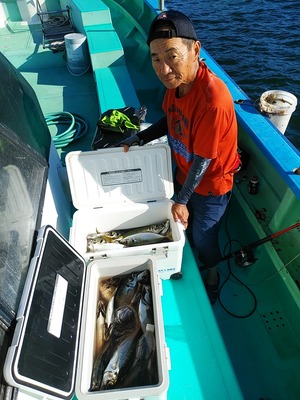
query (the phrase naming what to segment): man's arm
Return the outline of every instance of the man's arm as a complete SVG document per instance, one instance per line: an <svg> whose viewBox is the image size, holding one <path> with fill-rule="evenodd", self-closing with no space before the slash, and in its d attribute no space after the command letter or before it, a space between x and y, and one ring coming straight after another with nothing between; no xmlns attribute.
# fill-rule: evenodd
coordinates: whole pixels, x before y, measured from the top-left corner
<svg viewBox="0 0 300 400"><path fill-rule="evenodd" d="M210 163L211 159L206 159L199 156L194 156L194 160L188 174L184 184L175 199L175 202L172 206L172 214L175 222L180 221L186 230L188 224L188 219L189 213L186 205L192 194L200 182Z"/></svg>
<svg viewBox="0 0 300 400"><path fill-rule="evenodd" d="M127 152L131 146L135 145L142 146L146 143L159 138L167 134L168 132L167 120L165 116L158 121L147 128L141 131L136 134L129 137L116 145L117 146L124 146L124 151Z"/></svg>
<svg viewBox="0 0 300 400"><path fill-rule="evenodd" d="M211 159L202 158L201 156L194 155L194 160L188 174L184 184L182 188L176 197L175 201L176 203L186 205L191 196L195 189L199 184L211 161Z"/></svg>
<svg viewBox="0 0 300 400"><path fill-rule="evenodd" d="M158 121L147 128L137 133L137 135L143 143L144 144L156 139L160 138L168 133L168 128L166 115Z"/></svg>

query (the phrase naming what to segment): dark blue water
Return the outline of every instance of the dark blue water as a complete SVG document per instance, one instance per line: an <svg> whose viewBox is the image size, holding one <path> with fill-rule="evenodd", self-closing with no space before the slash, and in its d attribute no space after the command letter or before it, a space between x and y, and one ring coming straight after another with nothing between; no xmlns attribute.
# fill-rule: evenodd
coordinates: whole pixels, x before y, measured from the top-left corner
<svg viewBox="0 0 300 400"><path fill-rule="evenodd" d="M235 81L246 94L255 102L265 90L283 90L293 93L298 99L298 105L290 120L285 136L300 150L300 0L165 0L165 6L184 12L193 20L201 44L209 53Z"/></svg>

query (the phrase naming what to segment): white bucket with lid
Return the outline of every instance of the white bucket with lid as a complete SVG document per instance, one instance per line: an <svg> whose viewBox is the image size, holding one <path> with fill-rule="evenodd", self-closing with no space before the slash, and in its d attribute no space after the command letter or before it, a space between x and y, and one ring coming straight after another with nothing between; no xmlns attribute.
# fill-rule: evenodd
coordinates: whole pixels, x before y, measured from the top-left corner
<svg viewBox="0 0 300 400"><path fill-rule="evenodd" d="M297 103L297 98L292 94L288 92L279 90L270 90L263 93L260 98L260 104L259 102L260 111L267 115L268 117L281 133L284 134L292 114L295 111Z"/></svg>
<svg viewBox="0 0 300 400"><path fill-rule="evenodd" d="M90 61L88 49L86 36L80 33L71 33L64 36L66 52L67 60L67 67L69 72L73 75L77 76L82 75L88 71L90 67Z"/></svg>

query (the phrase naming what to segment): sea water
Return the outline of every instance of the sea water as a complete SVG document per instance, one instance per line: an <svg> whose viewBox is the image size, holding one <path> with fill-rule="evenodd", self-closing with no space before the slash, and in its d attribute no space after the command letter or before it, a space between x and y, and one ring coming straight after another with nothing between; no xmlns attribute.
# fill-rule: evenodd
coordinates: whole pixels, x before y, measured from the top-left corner
<svg viewBox="0 0 300 400"><path fill-rule="evenodd" d="M300 17L300 0L184 0L165 0L165 6L186 13L192 20L195 26L197 34L202 45L248 96L251 100L255 101L260 98L261 94L268 90L283 90L293 93L298 99L298 105L290 120L285 135L300 151Z"/></svg>

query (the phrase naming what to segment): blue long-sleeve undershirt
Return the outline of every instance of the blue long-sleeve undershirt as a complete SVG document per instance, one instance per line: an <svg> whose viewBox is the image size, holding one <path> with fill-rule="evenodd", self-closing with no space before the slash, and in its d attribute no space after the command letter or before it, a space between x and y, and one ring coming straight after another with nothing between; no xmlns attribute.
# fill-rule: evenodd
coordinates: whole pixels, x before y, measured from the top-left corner
<svg viewBox="0 0 300 400"><path fill-rule="evenodd" d="M168 129L167 120L166 116L163 116L162 118L144 130L141 131L137 133L137 135L142 142L142 144L144 144L156 139L160 138L168 133Z"/></svg>
<svg viewBox="0 0 300 400"><path fill-rule="evenodd" d="M186 205L192 194L196 188L199 184L209 165L212 159L207 159L200 156L194 155L194 160L183 185L181 189L177 195L175 199L175 203Z"/></svg>

